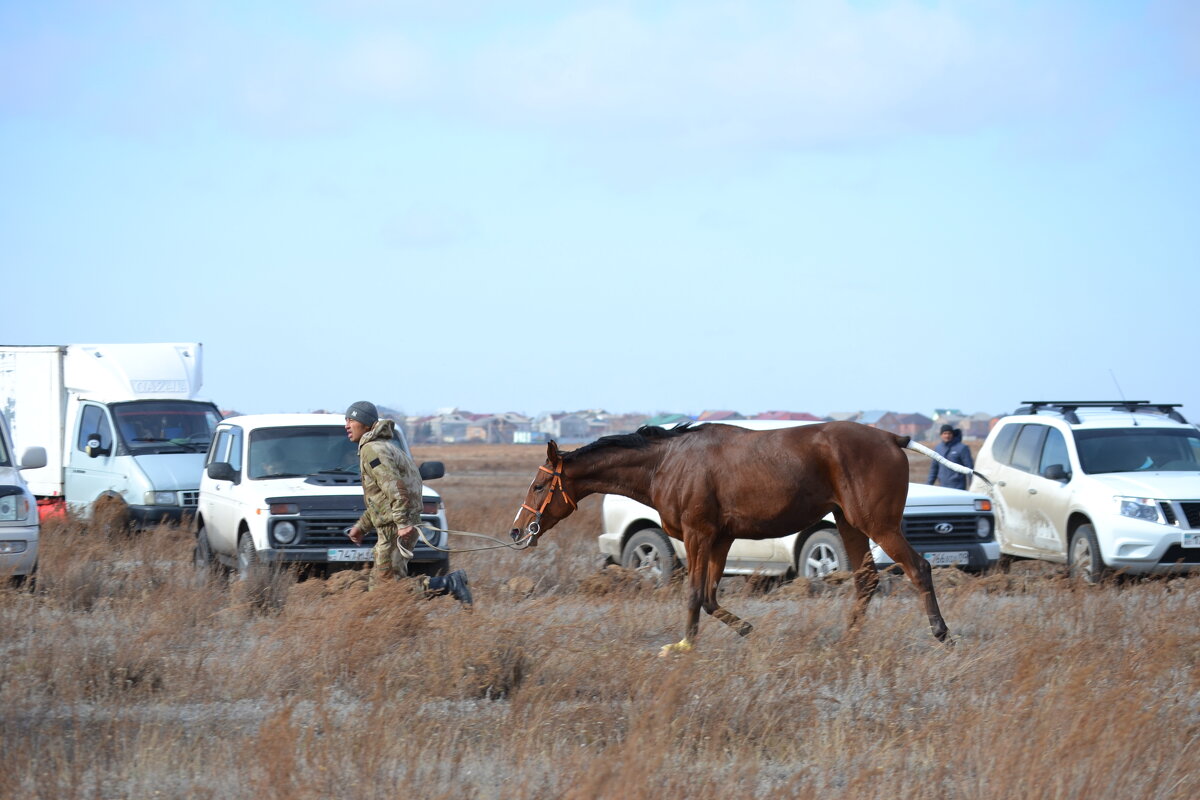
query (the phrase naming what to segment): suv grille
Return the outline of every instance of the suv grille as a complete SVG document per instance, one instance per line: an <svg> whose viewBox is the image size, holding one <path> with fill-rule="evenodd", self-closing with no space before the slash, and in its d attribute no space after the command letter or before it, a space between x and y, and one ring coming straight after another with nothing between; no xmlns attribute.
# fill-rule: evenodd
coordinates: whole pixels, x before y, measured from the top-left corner
<svg viewBox="0 0 1200 800"><path fill-rule="evenodd" d="M180 502L183 507L196 507L198 503L199 490L193 490L191 491L180 491Z"/></svg>
<svg viewBox="0 0 1200 800"><path fill-rule="evenodd" d="M334 516L301 516L293 519L298 525L299 535L295 544L288 547L305 547L316 548L347 547L352 545L344 532L358 521L358 516ZM361 546L374 546L378 538L376 532L366 532ZM424 516L421 520L438 528L440 520L435 516ZM426 532L432 542L436 544L437 540ZM418 539L417 547L425 547Z"/></svg>
<svg viewBox="0 0 1200 800"><path fill-rule="evenodd" d="M1184 548L1176 543L1168 547L1161 558L1159 563L1164 564L1173 564L1177 563L1192 564L1200 563L1200 548Z"/></svg>
<svg viewBox="0 0 1200 800"><path fill-rule="evenodd" d="M1189 527L1194 528L1200 528L1200 502L1182 502L1180 505L1187 521Z"/></svg>
<svg viewBox="0 0 1200 800"><path fill-rule="evenodd" d="M902 531L907 541L915 543L942 543L950 541L963 540L979 541L977 534L977 524L981 515L970 514L969 515L922 515L904 516L902 523Z"/></svg>

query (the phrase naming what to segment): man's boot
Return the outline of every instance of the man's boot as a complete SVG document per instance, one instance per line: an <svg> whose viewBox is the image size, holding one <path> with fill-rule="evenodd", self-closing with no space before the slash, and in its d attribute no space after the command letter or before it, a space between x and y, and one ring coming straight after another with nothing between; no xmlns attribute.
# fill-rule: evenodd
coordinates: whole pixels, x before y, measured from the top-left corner
<svg viewBox="0 0 1200 800"><path fill-rule="evenodd" d="M426 586L427 590L436 595L450 594L456 599L465 605L471 605L473 601L468 585L468 580L464 570L455 570L447 575L430 577Z"/></svg>

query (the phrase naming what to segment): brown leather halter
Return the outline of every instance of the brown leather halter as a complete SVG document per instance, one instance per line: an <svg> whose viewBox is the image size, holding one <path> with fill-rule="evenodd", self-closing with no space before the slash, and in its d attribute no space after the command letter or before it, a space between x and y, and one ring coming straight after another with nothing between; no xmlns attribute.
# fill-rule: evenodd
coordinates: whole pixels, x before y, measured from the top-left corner
<svg viewBox="0 0 1200 800"><path fill-rule="evenodd" d="M544 511L552 500L556 490L561 494L563 498L573 510L577 509L577 505L567 493L562 481L564 474L563 463L560 458L553 471L543 465L538 468L540 472L545 472L552 476L548 491L543 500L540 507L536 509L526 503L522 503L522 508L535 514L535 519L526 528L527 535L536 536L540 531L540 520Z"/></svg>

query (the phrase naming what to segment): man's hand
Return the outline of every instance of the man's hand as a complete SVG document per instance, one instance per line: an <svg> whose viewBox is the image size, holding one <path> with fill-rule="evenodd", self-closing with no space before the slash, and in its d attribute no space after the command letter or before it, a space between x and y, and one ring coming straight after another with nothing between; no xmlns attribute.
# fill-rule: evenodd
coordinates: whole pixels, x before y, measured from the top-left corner
<svg viewBox="0 0 1200 800"><path fill-rule="evenodd" d="M364 536L363 532L357 524L349 530L347 534L350 539L355 545L359 545L362 543Z"/></svg>
<svg viewBox="0 0 1200 800"><path fill-rule="evenodd" d="M407 550L412 551L417 541L418 535L415 526L410 526L400 529L397 533L399 543Z"/></svg>

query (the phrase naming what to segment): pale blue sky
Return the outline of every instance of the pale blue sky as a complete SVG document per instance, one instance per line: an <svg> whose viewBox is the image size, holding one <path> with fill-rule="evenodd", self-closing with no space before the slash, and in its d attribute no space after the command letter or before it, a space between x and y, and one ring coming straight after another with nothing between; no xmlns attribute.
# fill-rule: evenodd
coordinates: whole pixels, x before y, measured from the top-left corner
<svg viewBox="0 0 1200 800"><path fill-rule="evenodd" d="M611 411L792 410L818 412L881 408L929 413L935 406L999 413L1026 399L1110 399L1120 387L1129 398L1181 402L1200 420L1197 300L1200 290L1200 5L1189 2L891 2L456 2L434 10L425 2L0 2L0 240L8 302L0 332L3 343L203 341L206 395L242 412L337 410L362 397L416 414L454 405L480 412L605 408Z"/></svg>

